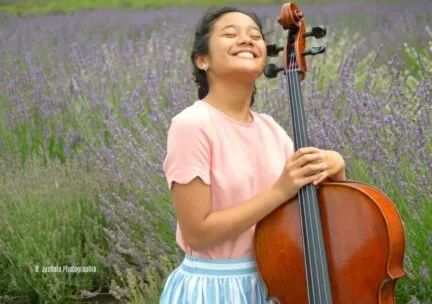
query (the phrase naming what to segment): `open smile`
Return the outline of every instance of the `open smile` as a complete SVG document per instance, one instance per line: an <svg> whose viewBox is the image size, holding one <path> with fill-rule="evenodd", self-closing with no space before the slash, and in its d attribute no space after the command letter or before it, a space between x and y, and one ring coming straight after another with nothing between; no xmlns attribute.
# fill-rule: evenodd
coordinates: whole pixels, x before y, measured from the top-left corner
<svg viewBox="0 0 432 304"><path fill-rule="evenodd" d="M238 57L244 58L247 59L253 59L257 57L257 54L255 52L248 50L243 50L245 51L240 51L233 54L233 56Z"/></svg>

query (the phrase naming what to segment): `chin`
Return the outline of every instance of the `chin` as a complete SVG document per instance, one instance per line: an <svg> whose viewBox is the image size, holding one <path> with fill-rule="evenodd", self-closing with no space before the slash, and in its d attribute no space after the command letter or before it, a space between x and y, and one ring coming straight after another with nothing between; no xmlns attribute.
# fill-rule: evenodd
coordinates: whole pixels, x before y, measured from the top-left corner
<svg viewBox="0 0 432 304"><path fill-rule="evenodd" d="M250 66L240 65L238 66L234 66L225 72L228 72L226 73L237 77L241 77L242 79L247 78L251 78L249 79L254 80L260 76L263 72L263 67L259 66Z"/></svg>
<svg viewBox="0 0 432 304"><path fill-rule="evenodd" d="M247 79L246 78L251 80L254 81L262 74L262 71L258 69L247 69L243 68L236 71L236 75L237 73L238 77L242 77L243 79Z"/></svg>

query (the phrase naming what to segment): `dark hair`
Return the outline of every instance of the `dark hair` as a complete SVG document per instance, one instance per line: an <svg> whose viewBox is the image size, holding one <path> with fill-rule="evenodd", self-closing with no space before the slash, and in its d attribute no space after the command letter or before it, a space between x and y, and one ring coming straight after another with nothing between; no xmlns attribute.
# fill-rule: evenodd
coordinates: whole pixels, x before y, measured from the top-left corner
<svg viewBox="0 0 432 304"><path fill-rule="evenodd" d="M206 11L198 23L195 31L193 44L192 48L191 57L193 68L193 74L195 83L198 85L198 98L201 99L207 95L209 91L209 86L206 73L197 67L195 61L196 54L205 55L209 54L209 41L210 35L213 25L219 17L227 13L234 12L240 12L252 18L258 26L263 37L264 35L261 22L256 14L232 7L225 6L221 8L211 8ZM254 87L250 105L251 107L254 103L254 98L256 87Z"/></svg>

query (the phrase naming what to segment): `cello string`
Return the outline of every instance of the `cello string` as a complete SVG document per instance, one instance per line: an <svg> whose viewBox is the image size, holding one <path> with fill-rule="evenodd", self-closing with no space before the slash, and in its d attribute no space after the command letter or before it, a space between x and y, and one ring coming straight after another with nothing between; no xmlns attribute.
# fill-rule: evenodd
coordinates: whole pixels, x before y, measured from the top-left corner
<svg viewBox="0 0 432 304"><path fill-rule="evenodd" d="M290 55L288 59L288 66L286 76L288 84L289 93L292 105L293 115L292 115L294 120L293 122L294 136L299 140L298 132L297 128L299 123L297 122L296 118L299 115L295 112L298 110L295 106L295 102L294 97L292 90L292 75L293 70L292 66L293 62L292 48L291 44L289 47ZM308 267L309 261L309 256L306 249L307 248L306 243L308 239L303 236L307 235L307 229L308 227L304 225L304 220L302 216L300 216L301 229L303 235L302 239L303 247L305 251L305 256L304 263L305 261L306 281L306 285L309 297L310 299L311 290L313 294L313 287L311 288L310 284L312 283L310 277L310 267ZM300 191L299 196L299 201L300 209L302 210L301 214L304 214L304 207L302 203L304 201L301 196L302 196ZM297 141L300 146L301 148L301 142Z"/></svg>
<svg viewBox="0 0 432 304"><path fill-rule="evenodd" d="M321 270L320 275L321 273L321 278L320 283L324 285L323 292L324 290L324 298L328 303L332 303L331 294L331 290L329 285L330 283L328 275L328 268L325 248L324 237L322 229L321 216L319 207L319 203L315 187L309 187L311 195L315 202L313 205L313 210L315 214L315 217L317 229L320 233L317 235L318 249L319 256L320 260ZM300 88L300 82L299 78L295 78L298 84L298 88ZM305 112L302 112L304 116ZM305 123L306 121L305 117L304 119Z"/></svg>
<svg viewBox="0 0 432 304"><path fill-rule="evenodd" d="M316 255L316 243L314 231L314 221L311 206L314 202L307 186L300 190L300 195L303 200L304 211L303 214L307 226L309 226L306 232L307 233L306 237L308 246L307 254L309 258L309 270L312 289L312 297L314 303L316 298L321 299L319 281L316 276L316 272L312 270L318 269ZM306 126L304 122L304 118L302 113L301 100L301 93L295 85L300 85L296 81L298 78L298 65L294 72L294 66L296 65L295 54L293 51L292 55L293 65L292 63L293 71L292 75L291 75L297 111L298 137L302 147L305 147L307 139L305 135L306 131ZM316 291L318 294L314 295Z"/></svg>
<svg viewBox="0 0 432 304"><path fill-rule="evenodd" d="M316 194L316 190L312 186L308 186L303 189L305 193L307 200L310 203L305 207L309 211L306 213L315 218L311 218L311 225L315 224L315 229L318 233L313 235L309 234L309 241L311 241L311 247L313 255L311 258L315 262L316 270L313 274L317 273L318 278L314 276L317 280L319 298L321 303L322 296L329 303L331 303L331 290L329 286L329 279L326 274L328 270L327 268L323 237L322 232L322 228L320 224L319 210L319 206ZM293 90L297 90L296 94L297 96L296 101L298 102L297 107L300 111L299 112L302 116L299 121L304 122L303 128L299 128L299 137L304 146L306 145L307 137L306 120L304 116L305 115L301 101L300 81L298 73L293 74L295 86ZM321 269L319 269L317 264L321 264ZM320 285L324 285L324 290L323 291ZM318 244L318 252L316 249L316 244ZM324 295L320 295L322 291Z"/></svg>
<svg viewBox="0 0 432 304"><path fill-rule="evenodd" d="M316 271L318 268L316 256L316 234L313 232L317 230L314 226L314 220L313 207L314 201L310 190L310 186L306 185L301 191L304 202L304 208L306 212L304 214L306 223L308 224L309 228L307 232L309 254L311 263L309 266L310 268L311 279L313 288L313 301L320 300L321 298L320 286ZM304 110L301 101L301 93L299 90L299 85L298 81L299 77L299 67L297 66L295 73L292 74L294 89L296 97L295 99L297 104L299 125L302 124L298 129L298 135L303 147L307 147L306 125L304 117ZM296 65L296 60L294 60L294 65Z"/></svg>
<svg viewBox="0 0 432 304"><path fill-rule="evenodd" d="M294 55L290 53L290 61L289 70L291 74L289 78L291 85L298 85L292 88L295 92L295 94L291 91L291 87L289 88L293 98L293 102L296 102L295 112L296 116L294 117L297 127L295 131L300 146L305 146L307 139L306 124L300 129L301 117L305 122L304 112L300 111L303 108L301 104L301 92L299 92L299 75L294 72L299 70L298 67L294 68L295 64ZM314 199L314 189L310 187L305 187L304 192L300 190L300 196L303 202L309 202L309 204L301 205L303 211L307 208L307 212L303 212L303 214L309 214L309 218L311 218L313 213L315 217L315 226L319 233L320 228L318 221L318 217L317 213L318 203L316 199ZM317 259L316 242L321 249L322 247L320 241L323 237L319 234L310 234L307 225L306 228L306 238L308 238L308 243L312 250L304 252L308 261L313 258L316 266L316 270L320 272L317 265L318 261ZM312 280L312 298L316 298L314 296L315 289L313 287L314 283L313 278L317 279L318 286L318 291L320 303L322 298L321 292L320 283L324 283L325 287L324 294L324 299L328 300L328 292L326 289L326 284L324 269L327 265L321 265L321 273L318 273L318 278L310 276L312 275L312 270L310 266L308 273L308 277ZM321 264L323 264L324 256L322 251L318 251ZM307 221L310 225L314 225L313 218L311 221ZM296 121L300 118L300 122ZM309 253L313 253L313 257ZM309 209L313 207L313 210ZM305 245L304 248L308 248Z"/></svg>
<svg viewBox="0 0 432 304"><path fill-rule="evenodd" d="M316 239L320 236L315 232L319 232L318 221L317 215L314 208L316 204L311 187L308 185L302 190L305 196L307 204L308 205L304 207L307 209L308 222L310 226L308 238L311 244L310 248L311 250L311 258L315 271L311 270L313 278L311 278L315 281L318 295L317 294L317 299L321 302L322 295L321 294L320 281L320 277L318 261L317 254L320 254L317 251L317 245L319 244L319 240ZM293 74L294 89L296 92L297 107L299 110L299 121L303 123L302 128L299 129L300 136L304 146L308 145L307 140L307 132L306 125L307 127L303 105L301 102L301 96L299 78L299 73Z"/></svg>
<svg viewBox="0 0 432 304"><path fill-rule="evenodd" d="M319 223L319 207L315 189L309 186L305 190L308 201L310 204L308 207L311 218L315 227L316 234L312 237L313 243L314 257L313 257L317 271L316 276L317 276L318 291L320 302L323 296L325 300L329 298L328 297L327 286L325 278L325 274L324 263L325 262L324 249L322 245L322 233L320 233L322 229ZM306 120L304 111L299 111L302 116L300 120L305 123L302 129L302 136L303 134L305 145L307 140ZM300 88L300 80L297 74L294 78L296 85L295 87L298 91ZM301 102L301 98L298 98L299 103ZM301 92L298 92L298 95L301 96ZM321 271L318 270L320 265L321 267ZM324 288L321 288L321 285L324 285ZM300 103L299 107L303 106ZM323 295L320 293L323 291Z"/></svg>
<svg viewBox="0 0 432 304"><path fill-rule="evenodd" d="M317 291L319 296L319 283L315 278L315 274L313 266L317 263L315 256L315 239L313 231L313 222L310 204L314 202L310 200L308 186L301 189L299 194L301 202L302 210L303 210L302 215L306 230L304 235L306 246L305 256L307 257L308 265L307 272L311 287L311 293L309 297L312 304L316 301ZM306 137L302 135L305 132L303 124L301 120L302 115L301 112L302 109L300 105L300 95L295 86L296 84L296 76L298 79L298 67L296 64L295 53L292 51L290 61L290 67L291 69L290 78L292 86L293 101L295 106L295 124L297 125L296 134L300 147L306 147ZM294 49L294 44L292 48Z"/></svg>
<svg viewBox="0 0 432 304"><path fill-rule="evenodd" d="M316 231L320 232L312 239L318 243L318 253L319 263L321 267L321 271L317 271L319 276L318 285L323 284L323 290L319 287L319 292L323 291L323 296L326 303L332 303L332 299L330 281L329 277L327 259L326 255L324 237L322 229L321 220L318 197L317 196L316 188L311 185L306 188L306 192L313 202L312 207L312 211L314 214L315 219ZM304 135L304 142L308 141L307 134L307 130L306 126L307 124L305 116L304 118L305 112L304 110L299 112L304 116L299 120L305 123L302 134ZM297 86L295 88L299 90L298 95L301 96L300 78L296 73L295 81ZM297 99L303 109L303 103L301 103L301 97ZM317 258L315 255L314 257L316 260Z"/></svg>

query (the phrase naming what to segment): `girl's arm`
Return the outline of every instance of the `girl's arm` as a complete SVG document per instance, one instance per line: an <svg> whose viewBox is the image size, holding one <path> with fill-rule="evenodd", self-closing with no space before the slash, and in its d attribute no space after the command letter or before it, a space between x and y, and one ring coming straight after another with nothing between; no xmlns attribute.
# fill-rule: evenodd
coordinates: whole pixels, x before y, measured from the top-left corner
<svg viewBox="0 0 432 304"><path fill-rule="evenodd" d="M203 250L211 247L229 238L234 237L243 232L255 224L284 202L278 191L271 187L263 191L245 202L234 207L218 211L212 212L210 186L206 185L198 176L189 183L185 184L173 183L172 192L178 221L186 243L194 250Z"/></svg>

